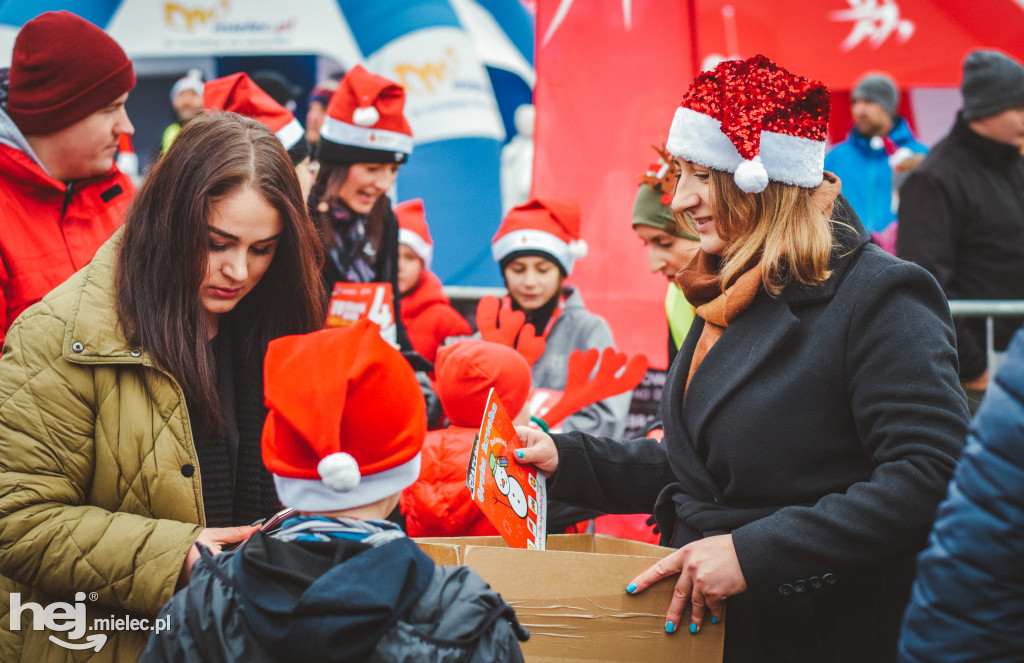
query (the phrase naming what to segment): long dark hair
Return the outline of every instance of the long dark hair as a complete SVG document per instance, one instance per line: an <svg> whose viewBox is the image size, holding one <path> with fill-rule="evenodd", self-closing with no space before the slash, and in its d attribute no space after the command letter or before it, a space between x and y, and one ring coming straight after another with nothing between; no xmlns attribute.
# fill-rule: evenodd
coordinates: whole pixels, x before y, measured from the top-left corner
<svg viewBox="0 0 1024 663"><path fill-rule="evenodd" d="M258 192L279 214L284 227L272 263L256 287L227 315L246 320L245 329L235 330L234 342L245 343L246 353L261 352L269 340L284 335L312 332L324 326L326 301L319 273L324 256L315 228L309 219L293 164L277 137L259 122L227 111L197 116L186 125L143 183L127 213L117 265L117 316L127 341L147 351L155 363L175 378L182 387L192 415L216 431L225 424L216 386L216 372L199 291L207 270L209 246L208 220L215 203L248 186Z"/></svg>
<svg viewBox="0 0 1024 663"><path fill-rule="evenodd" d="M334 237L334 229L332 223L332 217L329 211L331 205L345 202L336 195L348 176L351 163L328 161L321 161L319 172L309 195L309 213L318 229L324 246L328 248ZM384 220L390 209L390 201L387 195L381 195L369 212L366 232L374 247L379 247L383 234Z"/></svg>

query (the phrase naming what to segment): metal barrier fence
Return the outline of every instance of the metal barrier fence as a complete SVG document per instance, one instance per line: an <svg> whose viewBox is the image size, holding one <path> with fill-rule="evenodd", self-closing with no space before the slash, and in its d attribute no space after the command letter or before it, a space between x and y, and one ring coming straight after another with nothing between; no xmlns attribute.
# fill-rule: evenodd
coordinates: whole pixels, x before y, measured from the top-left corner
<svg viewBox="0 0 1024 663"><path fill-rule="evenodd" d="M999 317L1024 317L1024 300L949 300L950 312L954 318L969 317L984 317L986 322L986 355L990 378L998 368L1002 361L1002 352L996 350L994 346L994 318Z"/></svg>

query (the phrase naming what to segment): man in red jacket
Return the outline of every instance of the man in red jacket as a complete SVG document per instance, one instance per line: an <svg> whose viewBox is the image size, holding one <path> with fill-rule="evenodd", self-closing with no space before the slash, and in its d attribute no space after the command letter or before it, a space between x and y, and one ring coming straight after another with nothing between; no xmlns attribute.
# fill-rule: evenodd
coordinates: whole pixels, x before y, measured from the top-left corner
<svg viewBox="0 0 1024 663"><path fill-rule="evenodd" d="M10 69L0 69L0 283L0 344L15 317L89 262L100 245L122 224L122 216L135 192L131 179L117 170L114 161L120 136L134 133L123 104L135 83L134 67L118 44L98 27L67 11L45 12L24 25L16 38Z"/></svg>

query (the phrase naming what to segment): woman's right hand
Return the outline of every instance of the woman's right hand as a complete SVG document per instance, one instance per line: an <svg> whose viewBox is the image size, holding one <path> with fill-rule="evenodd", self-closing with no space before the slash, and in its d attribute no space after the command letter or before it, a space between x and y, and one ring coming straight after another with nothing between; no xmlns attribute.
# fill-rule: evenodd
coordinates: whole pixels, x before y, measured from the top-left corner
<svg viewBox="0 0 1024 663"><path fill-rule="evenodd" d="M521 464L533 464L547 477L554 473L558 467L558 451L550 435L529 426L516 426L516 431L520 440L525 448L516 451L514 455L517 462Z"/></svg>
<svg viewBox="0 0 1024 663"><path fill-rule="evenodd" d="M254 526L243 526L223 528L206 528L201 531L191 546L187 555L180 574L178 584L179 588L188 584L194 563L201 557L197 543L207 548L213 555L221 554L223 546L243 541L261 528L258 524Z"/></svg>

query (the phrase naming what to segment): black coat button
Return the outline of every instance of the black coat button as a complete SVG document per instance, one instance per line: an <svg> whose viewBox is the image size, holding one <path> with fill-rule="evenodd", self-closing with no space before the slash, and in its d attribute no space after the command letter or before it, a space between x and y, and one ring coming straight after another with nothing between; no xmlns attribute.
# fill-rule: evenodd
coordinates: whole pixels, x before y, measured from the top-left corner
<svg viewBox="0 0 1024 663"><path fill-rule="evenodd" d="M827 573L822 576L822 579L826 585L830 585L831 586L836 584L838 579L833 573Z"/></svg>
<svg viewBox="0 0 1024 663"><path fill-rule="evenodd" d="M808 582L813 589L821 589L823 585L822 580L815 576L813 576L808 579Z"/></svg>
<svg viewBox="0 0 1024 663"><path fill-rule="evenodd" d="M192 477L195 472L195 467L191 464L186 464L181 467L181 472L183 476L188 477Z"/></svg>
<svg viewBox="0 0 1024 663"><path fill-rule="evenodd" d="M787 598L792 596L795 592L795 588L790 584L784 584L779 587L779 592L782 596Z"/></svg>
<svg viewBox="0 0 1024 663"><path fill-rule="evenodd" d="M797 594L802 594L806 592L808 588L808 582L802 579L793 583L793 588Z"/></svg>

